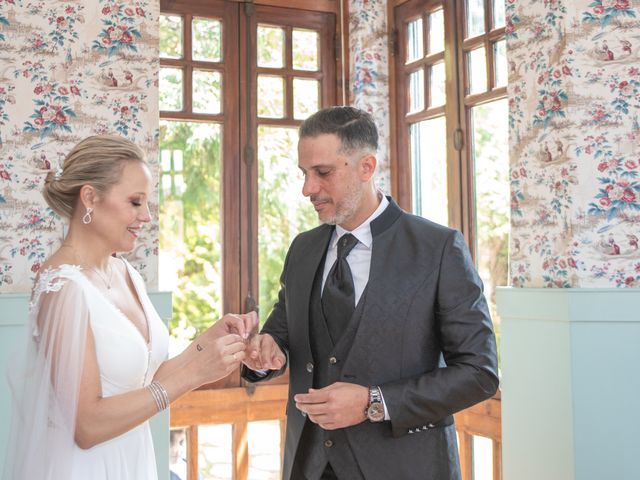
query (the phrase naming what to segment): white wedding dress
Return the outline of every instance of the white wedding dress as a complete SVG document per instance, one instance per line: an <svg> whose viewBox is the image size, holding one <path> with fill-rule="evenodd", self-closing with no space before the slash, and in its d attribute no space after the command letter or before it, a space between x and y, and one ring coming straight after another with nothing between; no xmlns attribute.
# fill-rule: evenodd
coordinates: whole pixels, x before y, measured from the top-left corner
<svg viewBox="0 0 640 480"><path fill-rule="evenodd" d="M141 277L130 264L123 260L145 313L149 328L149 345L129 319L119 310L91 283L78 266L66 265L41 272L32 296L29 319L29 339L22 364L9 375L13 398L12 428L5 464L4 479L9 480L138 480L157 479L155 456L148 421L117 437L85 450L79 448L74 441L77 399L88 327L93 331L103 396L107 397L142 388L151 382L156 371L168 354L168 332L151 303Z"/></svg>

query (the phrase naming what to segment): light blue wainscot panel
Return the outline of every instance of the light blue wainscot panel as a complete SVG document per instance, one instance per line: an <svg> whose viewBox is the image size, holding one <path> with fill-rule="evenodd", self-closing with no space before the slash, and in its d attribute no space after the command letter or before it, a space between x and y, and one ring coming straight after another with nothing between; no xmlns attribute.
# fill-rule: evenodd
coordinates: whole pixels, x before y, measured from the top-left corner
<svg viewBox="0 0 640 480"><path fill-rule="evenodd" d="M6 378L7 369L11 367L11 359L14 352L24 340L24 334L23 330L26 323L28 310L28 296L16 294L0 294L0 471L2 471L10 422L11 401ZM155 416L151 421L151 425L158 468L159 480L168 480L169 476L169 412L165 411ZM167 321L171 315L171 293L163 292L150 292L149 296L161 318Z"/></svg>
<svg viewBox="0 0 640 480"><path fill-rule="evenodd" d="M500 288L497 293L497 304L502 323L501 328L503 471L505 480L566 480L639 479L640 444L638 437L640 426L640 289L530 289Z"/></svg>

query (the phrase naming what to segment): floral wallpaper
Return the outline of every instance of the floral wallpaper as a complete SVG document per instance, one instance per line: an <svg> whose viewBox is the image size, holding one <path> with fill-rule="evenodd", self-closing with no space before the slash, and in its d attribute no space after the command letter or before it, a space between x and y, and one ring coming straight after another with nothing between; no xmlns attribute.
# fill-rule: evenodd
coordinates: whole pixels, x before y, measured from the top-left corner
<svg viewBox="0 0 640 480"><path fill-rule="evenodd" d="M640 287L640 0L506 0L509 78L512 241L511 268L512 285L522 287Z"/></svg>
<svg viewBox="0 0 640 480"><path fill-rule="evenodd" d="M0 293L28 292L42 263L59 245L63 236L63 222L46 205L40 193L46 172L57 168L73 145L86 136L107 133L119 134L133 140L145 150L151 163L158 162L158 0L70 0L64 1L0 0ZM157 258L158 240L157 203L152 204L152 215L157 220L147 227L130 259L140 271L151 288L157 287Z"/></svg>
<svg viewBox="0 0 640 480"><path fill-rule="evenodd" d="M372 0L364 1L352 0L349 4L350 80L350 104L372 114L378 127L380 136L379 145L377 175L377 184L384 192L391 193L390 167L389 160L390 153L389 140L390 129L389 106L389 72L387 18L387 0Z"/></svg>

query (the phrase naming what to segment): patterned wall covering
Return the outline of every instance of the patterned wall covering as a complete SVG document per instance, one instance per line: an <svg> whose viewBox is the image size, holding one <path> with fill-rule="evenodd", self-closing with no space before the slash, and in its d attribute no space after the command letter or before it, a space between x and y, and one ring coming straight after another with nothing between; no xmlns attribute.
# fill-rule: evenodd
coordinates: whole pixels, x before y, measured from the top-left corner
<svg viewBox="0 0 640 480"><path fill-rule="evenodd" d="M390 123L389 112L389 72L387 18L387 0L353 0L349 2L350 80L350 104L368 112L373 115L379 129L380 137L377 174L377 184L384 192L391 193L391 184L389 160L390 155L389 144Z"/></svg>
<svg viewBox="0 0 640 480"><path fill-rule="evenodd" d="M93 0L73 1L0 0L0 293L29 292L34 277L42 262L59 244L63 235L63 223L46 205L39 192L48 169L56 169L73 145L90 134L118 133L138 143L148 154L149 162L157 162L158 116L158 0ZM158 224L152 220L130 258L145 277L150 288L157 287ZM152 216L157 220L157 202L152 203Z"/></svg>
<svg viewBox="0 0 640 480"><path fill-rule="evenodd" d="M524 287L640 287L640 0L506 0L509 76L512 239L511 273L513 286Z"/></svg>

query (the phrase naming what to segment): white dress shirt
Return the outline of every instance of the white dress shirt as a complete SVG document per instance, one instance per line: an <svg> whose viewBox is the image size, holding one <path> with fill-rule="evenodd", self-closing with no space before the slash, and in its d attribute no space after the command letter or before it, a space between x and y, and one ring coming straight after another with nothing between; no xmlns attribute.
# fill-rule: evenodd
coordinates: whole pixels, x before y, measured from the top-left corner
<svg viewBox="0 0 640 480"><path fill-rule="evenodd" d="M337 248L338 240L345 234L350 233L358 239L358 243L350 252L347 257L347 261L351 271L354 284L355 300L356 306L366 286L368 281L371 263L372 239L370 224L373 220L383 213L389 204L388 199L382 194L382 199L379 205L372 215L359 226L350 232L337 225L331 238L326 256L323 274L322 285L323 289L330 270L337 258Z"/></svg>

